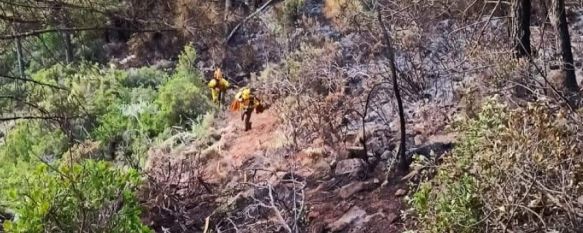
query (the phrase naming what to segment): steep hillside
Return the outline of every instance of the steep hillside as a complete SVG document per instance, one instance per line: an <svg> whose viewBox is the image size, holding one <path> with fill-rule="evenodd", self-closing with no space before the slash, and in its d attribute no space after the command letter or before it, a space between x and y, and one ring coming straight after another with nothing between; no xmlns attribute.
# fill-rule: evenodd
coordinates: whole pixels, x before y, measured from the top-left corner
<svg viewBox="0 0 583 233"><path fill-rule="evenodd" d="M0 2L0 232L295 232L323 233L328 232L578 232L583 222L583 136L581 132L582 40L582 2L555 0L536 1L454 1L242 0L211 1L197 0L133 0L35 1L17 0ZM240 112L229 111L228 106L241 87L253 87L266 110L251 114L252 130L245 131ZM230 85L221 107L212 102L208 84L216 68L221 68Z"/></svg>

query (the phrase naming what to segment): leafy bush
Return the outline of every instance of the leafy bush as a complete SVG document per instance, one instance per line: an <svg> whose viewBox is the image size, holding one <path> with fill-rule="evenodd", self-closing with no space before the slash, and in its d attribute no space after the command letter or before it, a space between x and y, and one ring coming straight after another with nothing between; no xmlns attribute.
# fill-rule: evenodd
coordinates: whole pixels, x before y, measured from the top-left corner
<svg viewBox="0 0 583 233"><path fill-rule="evenodd" d="M290 27L299 19L303 13L305 2L305 0L288 0L290 1L285 1L283 5L283 9L281 9L281 13L279 13L278 19L279 23L285 27L289 26Z"/></svg>
<svg viewBox="0 0 583 233"><path fill-rule="evenodd" d="M427 182L420 185L420 189L414 194L411 203L419 215L420 223L425 230L432 232L472 232L480 228L478 222L482 216L478 182L470 173L466 172L473 164L472 160L477 154L485 152L488 142L482 140L486 137L498 134L501 128L504 114L503 107L489 101L483 107L476 119L468 119L460 124L458 130L463 132L463 139L439 169L436 179Z"/></svg>
<svg viewBox="0 0 583 233"><path fill-rule="evenodd" d="M201 75L196 66L197 53L192 44L186 45L183 51L179 56L179 58L175 73L171 78L185 78L191 81L195 85L199 87L204 87L205 83Z"/></svg>
<svg viewBox="0 0 583 233"><path fill-rule="evenodd" d="M0 145L0 161L16 163L20 161L29 162L36 158L40 158L49 160L59 158L62 153L66 150L67 142L64 135L58 130L53 129L50 125L37 121L26 122L24 121L19 123L10 130L7 135L4 143Z"/></svg>
<svg viewBox="0 0 583 233"><path fill-rule="evenodd" d="M187 120L193 120L205 113L210 107L208 99L202 90L190 79L186 77L178 77L171 80L162 87L156 102L160 108L160 115L168 127L175 125L184 125L190 121Z"/></svg>
<svg viewBox="0 0 583 233"><path fill-rule="evenodd" d="M176 125L185 125L203 114L211 108L201 75L194 66L194 62L196 59L196 53L193 47L189 44L179 57L179 62L175 73L168 82L163 85L160 89L158 97L156 101L160 109L160 115L162 119L168 127Z"/></svg>
<svg viewBox="0 0 583 233"><path fill-rule="evenodd" d="M163 72L159 70L153 68L147 67L137 69L132 69L127 72L128 74L124 79L120 80L123 86L130 88L135 88L140 87L151 88L155 89L166 81L166 77L167 75Z"/></svg>
<svg viewBox="0 0 583 233"><path fill-rule="evenodd" d="M583 224L578 198L583 196L583 190L579 185L583 164L580 126L566 110L547 102L538 102L519 107L515 110L508 110L508 106L496 100L489 100L483 106L481 111L475 119L463 119L456 128L462 133L462 140L450 156L446 157L435 179L422 184L411 200L411 204L417 211L422 229L432 232L485 232L500 231L575 232L576 226Z"/></svg>
<svg viewBox="0 0 583 233"><path fill-rule="evenodd" d="M17 215L15 221L4 223L4 228L6 232L151 232L140 220L140 208L135 192L140 182L140 178L137 172L131 169L126 171L114 168L104 162L96 162L89 160L80 165L63 166L58 169L47 165L40 165L28 178L27 185L11 191L11 197L17 205L15 211Z"/></svg>

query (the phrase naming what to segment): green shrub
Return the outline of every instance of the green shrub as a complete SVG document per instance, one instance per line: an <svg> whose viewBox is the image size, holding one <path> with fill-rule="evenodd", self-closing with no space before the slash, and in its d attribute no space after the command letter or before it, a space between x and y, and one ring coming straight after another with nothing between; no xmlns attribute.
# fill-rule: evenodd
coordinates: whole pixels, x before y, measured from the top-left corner
<svg viewBox="0 0 583 233"><path fill-rule="evenodd" d="M52 128L50 125L37 121L23 121L18 123L7 133L4 143L0 145L0 159L4 162L11 162L15 163L20 161L29 162L34 159L39 158L51 158L55 159L60 157L60 155L67 149L67 142L65 136L57 129Z"/></svg>
<svg viewBox="0 0 583 233"><path fill-rule="evenodd" d="M140 182L140 178L137 172L133 170L123 170L112 167L104 162L96 162L89 160L80 165L64 166L57 169L46 165L41 165L27 177L27 185L11 191L11 197L17 204L15 210L17 215L15 221L3 224L6 232L121 232L153 232L140 222L140 210L138 201L135 195L136 190Z"/></svg>
<svg viewBox="0 0 583 233"><path fill-rule="evenodd" d="M195 50L192 44L186 45L183 51L179 56L179 60L176 68L175 73L171 78L184 78L191 81L195 86L199 87L203 87L207 84L203 80L202 75L196 67L196 63L197 55Z"/></svg>
<svg viewBox="0 0 583 233"><path fill-rule="evenodd" d="M64 61L65 59L64 49L60 48L65 48L63 38L59 34L55 32L49 33L43 33L27 42L29 48L32 52L29 59L30 63L28 69L29 72L33 73L46 67L49 67L59 63L60 61Z"/></svg>
<svg viewBox="0 0 583 233"><path fill-rule="evenodd" d="M166 126L169 127L176 125L185 125L205 113L211 106L207 97L200 87L195 85L196 84L186 77L176 77L164 85L160 90L160 92L156 101L160 109L160 117L166 122Z"/></svg>
<svg viewBox="0 0 583 233"><path fill-rule="evenodd" d="M209 129L212 129L216 118L216 113L214 112L208 112L203 116L202 116L198 122L192 128L192 132L196 137L201 138L206 138L208 137L210 133Z"/></svg>
<svg viewBox="0 0 583 233"><path fill-rule="evenodd" d="M156 89L166 81L167 77L166 73L162 71L153 68L147 67L143 67L145 68L132 69L127 72L128 74L124 79L120 80L123 86L130 88L136 88L140 87L151 88Z"/></svg>
<svg viewBox="0 0 583 233"><path fill-rule="evenodd" d="M24 176L29 172L33 170L36 165L40 163L40 159L47 161L55 161L60 158L62 153L66 150L68 145L64 135L57 129L53 128L49 125L39 121L20 121L6 135L4 143L0 144L0 206L5 206L12 209L16 204L11 202L7 199L9 190L23 186L25 182Z"/></svg>
<svg viewBox="0 0 583 233"><path fill-rule="evenodd" d="M196 53L193 47L189 44L179 57L178 65L175 73L168 82L161 87L156 102L159 106L161 119L165 122L167 127L179 125L186 125L190 123L206 112L211 108L204 82L200 73L194 66L194 62L196 59Z"/></svg>
<svg viewBox="0 0 583 233"><path fill-rule="evenodd" d="M490 101L485 104L476 119L468 119L458 123L456 130L462 132L462 141L456 147L450 156L446 157L434 180L422 183L409 202L417 212L422 229L431 232L473 232L481 228L479 222L482 216L481 205L479 182L468 172L473 165L473 160L475 155L482 152L489 146L483 140L486 136L498 134L504 120L504 108L495 102Z"/></svg>
<svg viewBox="0 0 583 233"><path fill-rule="evenodd" d="M280 22L281 20L283 25L291 26L292 25L300 18L303 13L305 2L305 0L289 0L284 2L283 10L283 14L281 17Z"/></svg>
<svg viewBox="0 0 583 233"><path fill-rule="evenodd" d="M583 189L576 185L581 179L583 172L583 165L581 124L574 120L580 117L550 102L534 102L524 106L516 106L511 110L497 99L490 99L483 104L481 110L475 118L466 118L457 123L456 127L460 134L460 141L450 156L446 156L434 179L423 183L411 199L411 204L418 214L421 229L431 232L503 232L509 230L516 232L575 232L573 226L580 226L583 222L582 217L572 217L578 210L569 207L580 205L578 200L583 194Z"/></svg>

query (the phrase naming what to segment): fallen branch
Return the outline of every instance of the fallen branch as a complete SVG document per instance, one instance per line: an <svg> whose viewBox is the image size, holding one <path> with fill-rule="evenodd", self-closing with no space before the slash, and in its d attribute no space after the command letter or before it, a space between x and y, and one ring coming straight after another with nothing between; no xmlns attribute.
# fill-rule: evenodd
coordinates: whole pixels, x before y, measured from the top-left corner
<svg viewBox="0 0 583 233"><path fill-rule="evenodd" d="M145 32L160 32L173 31L177 30L173 28L153 29L148 29L138 30L126 28L110 27L81 27L77 28L54 28L50 29L36 30L24 33L16 34L5 36L0 36L0 40L11 40L19 38L23 38L33 36L39 35L47 33L60 32L70 32L93 31L102 31L107 30L124 31L144 33Z"/></svg>
<svg viewBox="0 0 583 233"><path fill-rule="evenodd" d="M239 24L237 24L227 37L225 41L227 44L239 28L249 20L262 11L268 6L276 0L270 0L264 4L254 12L241 21Z"/></svg>
<svg viewBox="0 0 583 233"><path fill-rule="evenodd" d="M32 79L25 78L12 76L2 75L0 73L0 78L3 78L15 80L27 82L31 82L39 85L44 86L50 87L55 89L64 90L68 90L66 88L51 84L42 82Z"/></svg>
<svg viewBox="0 0 583 233"><path fill-rule="evenodd" d="M80 116L16 116L12 117L0 117L0 122L8 121L21 120L49 120L68 119L77 119L82 117Z"/></svg>

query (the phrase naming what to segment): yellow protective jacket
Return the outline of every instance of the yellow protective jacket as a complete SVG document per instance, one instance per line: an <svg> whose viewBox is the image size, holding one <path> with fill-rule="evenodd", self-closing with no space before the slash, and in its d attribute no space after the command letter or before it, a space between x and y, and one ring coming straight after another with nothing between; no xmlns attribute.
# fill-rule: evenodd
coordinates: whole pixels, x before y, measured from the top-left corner
<svg viewBox="0 0 583 233"><path fill-rule="evenodd" d="M213 102L218 103L219 102L219 98L222 92L224 92L228 89L230 85L228 81L224 79L224 77L220 69L220 68L215 70L213 79L209 80L208 86L211 90L211 94L212 100Z"/></svg>
<svg viewBox="0 0 583 233"><path fill-rule="evenodd" d="M216 89L222 91L223 91L227 90L230 85L228 81L224 79L217 79L213 78L213 79L209 81L208 86L208 87L212 89Z"/></svg>
<svg viewBox="0 0 583 233"><path fill-rule="evenodd" d="M235 99L232 104L231 106L231 110L234 111L244 111L250 109L255 109L261 106L261 103L259 99L253 94L249 88L243 88L235 95Z"/></svg>

